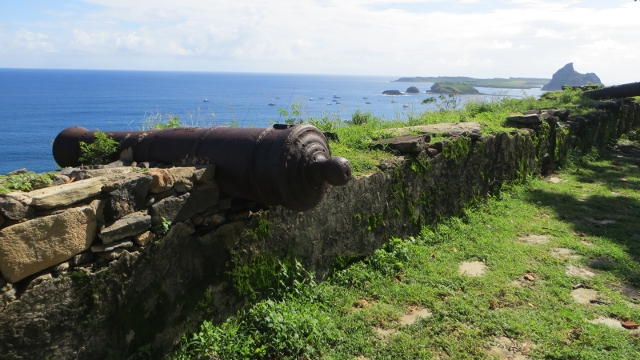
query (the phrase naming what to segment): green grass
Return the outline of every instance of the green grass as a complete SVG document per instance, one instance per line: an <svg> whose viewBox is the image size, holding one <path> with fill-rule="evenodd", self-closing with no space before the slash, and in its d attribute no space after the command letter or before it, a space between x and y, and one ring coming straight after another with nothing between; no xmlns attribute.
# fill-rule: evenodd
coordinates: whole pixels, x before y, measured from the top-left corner
<svg viewBox="0 0 640 360"><path fill-rule="evenodd" d="M272 359L415 359L430 358L453 359L490 359L488 351L500 337L511 339L520 354L536 359L638 359L640 339L627 332L588 322L601 316L640 323L640 303L622 295L615 287L628 283L640 288L640 160L593 152L585 158L575 159L558 177L563 181L555 184L539 179L503 190L499 195L468 209L463 216L449 219L433 228L424 228L418 236L393 240L370 256L334 271L329 280L319 285L311 284L288 295L262 301L219 326L205 322L196 334L186 335L174 359L205 358ZM604 304L579 304L572 299L572 287L580 283L596 291ZM488 267L484 276L476 277L458 274L458 267L464 261L480 261ZM403 326L399 320L406 312L427 308L433 315ZM586 280L565 274L568 265L581 266L595 273L596 277ZM517 240L528 234L549 236L548 243L533 245ZM602 269L592 269L587 266L589 259L609 259L614 264ZM577 258L557 258L552 255L552 248L572 249ZM315 324L315 332L301 323ZM384 337L376 329L392 331ZM267 321L274 325L255 325ZM602 220L615 220L603 225Z"/></svg>
<svg viewBox="0 0 640 360"><path fill-rule="evenodd" d="M350 160L355 176L371 173L382 160L393 158L393 154L368 149L373 141L387 136L386 129L418 125L472 121L482 123L483 133L487 135L513 130L515 128L506 123L506 118L515 114L521 114L528 110L551 108L570 108L572 115L583 114L592 110L591 101L583 99L580 90L565 90L556 92L548 93L540 99L532 97L526 97L522 99L508 98L497 101L468 102L463 106L459 106L459 99L455 95L448 97L442 96L438 99L434 99L436 106L441 111L425 112L412 117L405 121L375 117L368 113L355 113L351 122L344 122L339 119L326 116L321 118L297 119L297 122L309 123L324 131L335 133L338 140L330 140L329 144L333 156L341 156Z"/></svg>

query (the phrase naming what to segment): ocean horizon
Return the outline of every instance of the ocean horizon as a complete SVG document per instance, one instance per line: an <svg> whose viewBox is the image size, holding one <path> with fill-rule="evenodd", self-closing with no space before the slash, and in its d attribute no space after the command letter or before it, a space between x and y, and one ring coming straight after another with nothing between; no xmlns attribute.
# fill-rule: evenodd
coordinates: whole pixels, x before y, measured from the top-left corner
<svg viewBox="0 0 640 360"><path fill-rule="evenodd" d="M204 127L221 126L266 127L287 120L280 115L280 108L290 111L293 104L298 104L302 118L327 116L349 121L353 113L359 110L387 119L404 121L425 111L434 111L435 105L421 105L422 100L433 95L424 93L433 83L413 83L393 82L400 77L326 75L156 71L37 69L0 69L0 120L3 124L0 136L0 151L3 155L0 165L0 175L23 167L35 172L53 171L57 167L51 153L51 143L58 133L70 126L82 126L92 130L112 131L119 130L139 130L151 119L167 120L169 116L179 116L183 125ZM493 99L507 96L540 95L540 89L502 89L478 88L483 95L462 95L461 101ZM399 96L381 95L384 90L399 90L403 92L410 86L417 86L422 93Z"/></svg>

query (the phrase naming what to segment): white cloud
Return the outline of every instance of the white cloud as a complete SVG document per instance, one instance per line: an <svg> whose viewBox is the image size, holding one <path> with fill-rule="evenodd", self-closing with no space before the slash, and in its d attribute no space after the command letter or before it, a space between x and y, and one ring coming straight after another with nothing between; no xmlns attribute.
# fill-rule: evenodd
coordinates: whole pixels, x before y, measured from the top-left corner
<svg viewBox="0 0 640 360"><path fill-rule="evenodd" d="M535 37L553 39L574 39L578 36L568 34L564 34L560 33L557 31L552 29L548 29L543 27L544 28L540 28L536 29L536 32L534 36Z"/></svg>
<svg viewBox="0 0 640 360"><path fill-rule="evenodd" d="M494 3L493 8L485 2L473 0L444 1L440 0L268 0L254 1L187 0L84 0L95 7L92 11L56 22L21 25L4 24L4 28L15 26L14 32L23 31L22 36L10 44L13 54L26 51L33 53L57 50L60 63L71 54L81 54L87 61L85 67L108 67L115 63L135 68L153 68L165 70L194 70L332 73L496 76L549 76L567 62L589 61L591 72L610 74L611 78L626 76L621 70L613 69L588 52L603 54L603 47L615 44L627 45L627 54L636 54L640 5L627 1L611 1L606 9L596 9L581 1L514 0ZM0 66L12 66L10 56L0 54ZM0 48L7 48L7 36L0 37ZM388 9L384 4L402 4ZM420 11L411 11L413 5L420 7Z"/></svg>
<svg viewBox="0 0 640 360"><path fill-rule="evenodd" d="M51 52L55 52L56 48L54 44L51 40L48 35L41 32L35 32L29 31L25 29L19 29L15 34L13 41L14 46L32 51Z"/></svg>
<svg viewBox="0 0 640 360"><path fill-rule="evenodd" d="M500 42L496 40L494 40L491 47L493 49L509 49L513 48L513 43L509 41Z"/></svg>

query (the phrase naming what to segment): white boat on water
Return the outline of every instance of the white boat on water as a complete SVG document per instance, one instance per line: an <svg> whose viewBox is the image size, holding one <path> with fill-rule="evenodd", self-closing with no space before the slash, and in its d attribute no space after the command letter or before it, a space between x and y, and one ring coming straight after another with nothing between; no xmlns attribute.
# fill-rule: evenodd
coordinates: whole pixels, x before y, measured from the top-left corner
<svg viewBox="0 0 640 360"><path fill-rule="evenodd" d="M341 98L339 96L335 95L333 95L333 98L336 99Z"/></svg>
<svg viewBox="0 0 640 360"><path fill-rule="evenodd" d="M210 101L206 98L202 101L204 102L208 102Z"/></svg>

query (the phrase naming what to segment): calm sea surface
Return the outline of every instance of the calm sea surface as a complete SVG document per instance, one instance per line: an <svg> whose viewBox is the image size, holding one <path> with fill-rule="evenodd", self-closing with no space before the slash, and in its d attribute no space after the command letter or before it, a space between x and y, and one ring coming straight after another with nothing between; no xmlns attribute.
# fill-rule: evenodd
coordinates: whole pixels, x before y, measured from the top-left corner
<svg viewBox="0 0 640 360"><path fill-rule="evenodd" d="M54 170L56 165L51 154L51 143L58 133L69 126L79 125L89 129L112 130L139 130L150 117L160 117L164 122L170 114L180 116L181 122L187 125L204 126L237 125L243 127L265 127L277 122L284 122L277 109L288 108L293 104L301 104L302 117L327 115L348 120L356 110L367 111L384 118L406 120L408 116L435 109L419 103L424 99L433 95L421 94L393 97L381 95L382 91L392 89L404 91L410 86L415 85L423 92L431 87L432 83L404 83L390 82L398 77L368 77L231 73L158 72L74 70L19 69L0 69L0 175L25 166L30 171L40 172ZM539 89L513 90L478 88L483 93L497 95L463 96L462 100L496 99L503 95L516 96L527 94L536 96L541 93Z"/></svg>

